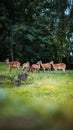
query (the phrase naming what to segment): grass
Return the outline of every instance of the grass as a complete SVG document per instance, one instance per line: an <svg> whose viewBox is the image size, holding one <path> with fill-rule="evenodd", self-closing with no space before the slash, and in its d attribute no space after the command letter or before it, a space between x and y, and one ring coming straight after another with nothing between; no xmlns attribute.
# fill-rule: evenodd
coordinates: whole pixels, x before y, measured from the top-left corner
<svg viewBox="0 0 73 130"><path fill-rule="evenodd" d="M23 128L29 130L33 130L31 129L38 130L40 129L45 130L72 130L73 128L73 122L72 124L73 118L73 70L66 70L66 74L65 75L62 71L58 71L56 72L52 70L53 71L45 71L47 72L40 71L39 74L36 70L34 73L29 72L28 74L29 74L28 78L26 81L22 81L20 86L15 86L13 82L13 78L18 74L18 71L15 69L13 69L11 73L9 73L8 68L8 66L4 63L0 63L0 75L5 75L6 77L5 79L1 80L0 81L1 88L0 89L0 106L1 124L1 128L9 129L13 128L14 130L15 128L18 130L18 128L22 129ZM19 71L19 72L22 71L22 66ZM16 123L18 124L16 127Z"/></svg>

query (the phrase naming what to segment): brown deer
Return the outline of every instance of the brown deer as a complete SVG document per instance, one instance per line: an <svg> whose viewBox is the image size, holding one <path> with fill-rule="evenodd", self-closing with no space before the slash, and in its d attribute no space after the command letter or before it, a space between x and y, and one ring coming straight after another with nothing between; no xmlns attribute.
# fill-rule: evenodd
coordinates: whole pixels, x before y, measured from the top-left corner
<svg viewBox="0 0 73 130"><path fill-rule="evenodd" d="M28 72L30 68L30 64L27 60L27 62L23 64L23 70L26 69L28 69Z"/></svg>
<svg viewBox="0 0 73 130"><path fill-rule="evenodd" d="M32 73L35 69L36 70L39 72L40 68L40 62L35 63L37 64L32 64L31 68L30 66L30 70Z"/></svg>
<svg viewBox="0 0 73 130"><path fill-rule="evenodd" d="M54 62L52 61L49 63L54 67L52 68L56 71L59 70L63 70L64 74L66 70L66 64L64 63L60 63L54 64Z"/></svg>
<svg viewBox="0 0 73 130"><path fill-rule="evenodd" d="M42 61L39 61L41 66L45 72L46 69L51 70L51 64L49 63L42 63Z"/></svg>
<svg viewBox="0 0 73 130"><path fill-rule="evenodd" d="M18 70L20 66L20 62L16 61L11 61L10 63L8 58L4 61L7 63L9 67L9 69L10 73L12 68L17 68Z"/></svg>

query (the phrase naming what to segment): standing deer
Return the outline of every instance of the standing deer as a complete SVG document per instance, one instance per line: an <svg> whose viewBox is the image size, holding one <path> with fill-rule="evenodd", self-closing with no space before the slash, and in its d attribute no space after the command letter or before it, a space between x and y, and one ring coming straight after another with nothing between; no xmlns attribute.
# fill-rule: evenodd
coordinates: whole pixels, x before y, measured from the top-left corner
<svg viewBox="0 0 73 130"><path fill-rule="evenodd" d="M39 61L41 66L45 72L46 69L51 70L51 64L49 63L42 63L42 61Z"/></svg>
<svg viewBox="0 0 73 130"><path fill-rule="evenodd" d="M23 64L23 70L26 69L28 69L28 72L30 68L30 64L27 60L27 62Z"/></svg>
<svg viewBox="0 0 73 130"><path fill-rule="evenodd" d="M64 63L60 63L54 64L54 62L52 61L49 63L54 67L52 68L56 71L59 70L63 70L64 74L66 69L66 64Z"/></svg>
<svg viewBox="0 0 73 130"><path fill-rule="evenodd" d="M36 70L39 72L40 68L40 62L35 63L37 64L32 64L31 68L30 66L30 70L32 73L35 69Z"/></svg>
<svg viewBox="0 0 73 130"><path fill-rule="evenodd" d="M12 68L17 68L18 70L20 66L20 62L16 61L11 61L10 63L8 58L4 61L7 63L9 67L9 69L10 73Z"/></svg>

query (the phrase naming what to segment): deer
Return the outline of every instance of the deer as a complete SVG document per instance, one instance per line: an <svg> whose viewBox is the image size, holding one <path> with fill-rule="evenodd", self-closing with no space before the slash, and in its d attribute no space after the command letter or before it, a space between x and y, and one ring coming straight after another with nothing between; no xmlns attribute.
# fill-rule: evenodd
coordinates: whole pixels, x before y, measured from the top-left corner
<svg viewBox="0 0 73 130"><path fill-rule="evenodd" d="M44 73L46 69L51 70L51 65L48 61L48 63L42 63L42 61L39 61L40 64L44 71Z"/></svg>
<svg viewBox="0 0 73 130"><path fill-rule="evenodd" d="M54 64L54 61L51 61L50 63L53 67L53 68L56 72L58 70L62 70L65 74L66 68L66 64L64 63L60 63Z"/></svg>
<svg viewBox="0 0 73 130"><path fill-rule="evenodd" d="M32 73L35 69L36 70L39 72L40 68L40 62L35 63L37 64L32 64L31 68L30 66L30 70Z"/></svg>
<svg viewBox="0 0 73 130"><path fill-rule="evenodd" d="M10 73L12 69L13 68L17 68L18 70L20 66L20 62L16 61L13 61L9 62L9 58L8 58L4 61L8 64Z"/></svg>
<svg viewBox="0 0 73 130"><path fill-rule="evenodd" d="M26 69L28 69L29 72L30 67L30 63L28 61L25 63L23 63L23 70Z"/></svg>

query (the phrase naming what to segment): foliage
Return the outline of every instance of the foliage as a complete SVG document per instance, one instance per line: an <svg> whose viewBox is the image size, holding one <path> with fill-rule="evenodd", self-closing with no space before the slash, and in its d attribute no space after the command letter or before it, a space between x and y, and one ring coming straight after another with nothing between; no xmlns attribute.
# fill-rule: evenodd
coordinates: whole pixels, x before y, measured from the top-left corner
<svg viewBox="0 0 73 130"><path fill-rule="evenodd" d="M70 55L70 53L72 50L70 45L69 42L70 36L71 38L73 24L72 23L72 14L73 8L71 4L71 12L69 16L66 16L65 13L67 6L69 6L67 1L65 0L41 0L37 1L37 0L32 1L28 0L29 1L23 0L18 0L20 1L14 0L10 0L12 1L6 0L8 1L2 0L0 0L1 1L0 10L0 34L0 51L1 61L5 61L3 60L7 57L9 57L11 61L12 60L20 60L21 63L28 61L32 62L30 63L36 62L36 61L41 59L44 62L52 60L55 60L55 62L60 62L65 61L66 63L70 62L72 62L68 60ZM4 51L5 49L5 53Z"/></svg>

